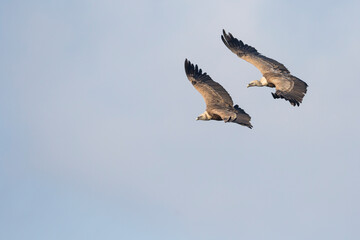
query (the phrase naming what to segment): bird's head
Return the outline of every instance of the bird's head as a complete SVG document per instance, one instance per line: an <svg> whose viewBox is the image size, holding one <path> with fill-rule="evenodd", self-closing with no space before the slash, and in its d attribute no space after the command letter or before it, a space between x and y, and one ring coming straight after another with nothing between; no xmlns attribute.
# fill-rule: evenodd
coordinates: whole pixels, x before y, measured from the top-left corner
<svg viewBox="0 0 360 240"><path fill-rule="evenodd" d="M196 120L202 120L206 121L211 119L210 115L205 111L205 112L197 117Z"/></svg>
<svg viewBox="0 0 360 240"><path fill-rule="evenodd" d="M247 88L257 86L263 86L259 80L253 80L255 81L251 81L247 86Z"/></svg>

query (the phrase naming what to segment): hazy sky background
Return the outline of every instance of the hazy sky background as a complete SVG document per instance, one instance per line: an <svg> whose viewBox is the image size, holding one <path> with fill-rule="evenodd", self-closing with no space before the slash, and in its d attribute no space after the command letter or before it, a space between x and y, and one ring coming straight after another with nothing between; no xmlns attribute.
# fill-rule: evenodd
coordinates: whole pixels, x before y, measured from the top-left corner
<svg viewBox="0 0 360 240"><path fill-rule="evenodd" d="M360 239L360 126L359 62L360 48L360 1L352 1L142 1L80 0L70 1L0 1L0 239L17 239L127 239L186 240L245 239L293 239ZM247 83L261 77L260 72L250 64L238 58L225 47L220 38L223 28L267 56L284 63L291 72L308 83L308 92L300 108L294 108L286 101L273 99L268 88L246 88ZM183 66L185 57L194 62L228 90L235 102L252 116L253 130L237 125L214 121L204 122L194 119L206 109L202 97L187 80Z"/></svg>

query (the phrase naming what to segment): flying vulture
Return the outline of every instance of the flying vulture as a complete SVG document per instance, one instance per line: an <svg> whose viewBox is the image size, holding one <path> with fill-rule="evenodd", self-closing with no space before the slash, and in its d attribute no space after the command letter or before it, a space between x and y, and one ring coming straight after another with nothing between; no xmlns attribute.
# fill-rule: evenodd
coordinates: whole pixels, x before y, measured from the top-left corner
<svg viewBox="0 0 360 240"><path fill-rule="evenodd" d="M247 127L252 128L250 121L251 117L242 109L237 105L233 106L233 102L232 99L226 90L218 83L212 80L211 77L201 70L197 65L194 66L189 60L185 59L185 70L187 77L192 84L195 88L203 97L205 101L206 105L206 111L202 114L198 116L196 120L215 120L219 121L224 120L224 122L234 122Z"/></svg>
<svg viewBox="0 0 360 240"><path fill-rule="evenodd" d="M307 84L303 81L296 77L290 74L290 71L282 64L270 58L266 57L261 54L254 48L233 37L231 33L226 33L224 29L221 38L225 45L234 53L239 57L247 61L252 64L259 69L263 76L260 80L251 81L246 87L251 87L255 86L260 87L265 86L273 88L276 87L276 92L272 93L273 99L282 98L288 101L294 106L299 106L304 96L307 91Z"/></svg>

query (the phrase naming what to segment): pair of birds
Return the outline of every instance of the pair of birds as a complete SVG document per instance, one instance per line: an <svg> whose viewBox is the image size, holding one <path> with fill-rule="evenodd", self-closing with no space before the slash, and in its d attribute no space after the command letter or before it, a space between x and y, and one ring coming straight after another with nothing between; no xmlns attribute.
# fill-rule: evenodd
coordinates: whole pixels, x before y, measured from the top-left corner
<svg viewBox="0 0 360 240"><path fill-rule="evenodd" d="M303 98L307 91L307 84L298 78L290 74L290 71L282 64L270 58L266 57L261 54L254 48L233 37L231 33L227 33L223 30L222 40L226 46L228 48L239 57L249 62L259 69L263 76L260 80L251 81L246 87L256 86L261 87L265 86L277 89L272 95L274 99L282 98L288 101L294 106L299 106ZM231 97L225 89L218 83L212 80L206 73L186 59L185 62L185 70L187 77L194 87L204 98L206 105L206 111L195 120L214 120L228 122L232 122L252 128L250 121L251 117L241 108L237 105L234 105Z"/></svg>

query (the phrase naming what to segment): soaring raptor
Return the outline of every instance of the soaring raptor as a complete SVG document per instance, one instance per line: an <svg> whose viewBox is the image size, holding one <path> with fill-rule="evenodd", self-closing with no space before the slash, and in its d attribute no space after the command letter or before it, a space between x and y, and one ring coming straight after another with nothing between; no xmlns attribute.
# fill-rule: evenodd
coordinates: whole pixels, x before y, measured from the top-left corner
<svg viewBox="0 0 360 240"><path fill-rule="evenodd" d="M247 127L252 128L250 121L251 117L242 109L237 105L233 106L233 102L232 99L226 90L218 83L212 80L209 75L208 75L200 69L199 69L197 65L194 66L190 61L186 59L185 62L185 70L187 77L192 84L195 88L203 97L205 101L206 105L206 110L202 115L198 116L196 120L213 120L229 122L233 122Z"/></svg>
<svg viewBox="0 0 360 240"><path fill-rule="evenodd" d="M224 29L221 38L225 45L234 53L239 57L254 65L255 67L259 69L263 76L260 80L251 81L247 87L251 87L255 86L260 87L265 86L273 88L275 87L276 89L275 93L272 93L273 99L282 98L290 102L294 106L299 106L303 99L303 98L307 91L307 84L303 81L296 77L290 74L290 71L282 64L276 61L261 54L253 47L246 44L234 37L233 37L231 33L226 33Z"/></svg>

